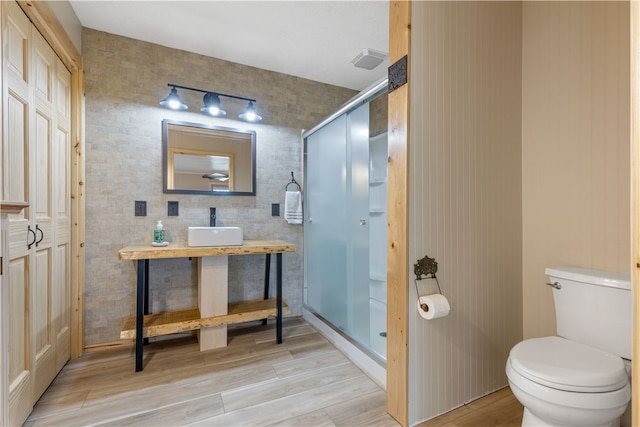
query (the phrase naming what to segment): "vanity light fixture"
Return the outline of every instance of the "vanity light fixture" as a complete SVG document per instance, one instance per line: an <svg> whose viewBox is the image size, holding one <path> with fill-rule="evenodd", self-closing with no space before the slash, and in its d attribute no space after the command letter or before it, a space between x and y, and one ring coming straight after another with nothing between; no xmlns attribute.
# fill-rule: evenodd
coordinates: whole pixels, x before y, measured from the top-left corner
<svg viewBox="0 0 640 427"><path fill-rule="evenodd" d="M204 95L203 100L204 105L201 109L201 112L212 116L221 117L226 115L226 111L221 107L220 99L218 94L210 92L208 92Z"/></svg>
<svg viewBox="0 0 640 427"><path fill-rule="evenodd" d="M254 122L262 120L262 117L256 113L254 105L254 101L250 101L244 111L238 116L243 120L251 122Z"/></svg>
<svg viewBox="0 0 640 427"><path fill-rule="evenodd" d="M170 94L160 102L160 105L170 109L177 110L185 110L189 108L184 102L180 96L179 96L175 87L172 87Z"/></svg>
<svg viewBox="0 0 640 427"><path fill-rule="evenodd" d="M250 122L258 122L262 120L261 116L257 114L254 104L257 100L248 98L189 87L169 83L167 84L171 89L171 93L164 99L160 103L163 107L175 110L186 110L188 107L177 93L177 89L182 89L192 91L200 92L205 94L203 98L203 106L200 110L205 114L217 117L222 117L226 115L226 111L221 107L220 97L230 98L249 102L248 104L239 116L239 119Z"/></svg>

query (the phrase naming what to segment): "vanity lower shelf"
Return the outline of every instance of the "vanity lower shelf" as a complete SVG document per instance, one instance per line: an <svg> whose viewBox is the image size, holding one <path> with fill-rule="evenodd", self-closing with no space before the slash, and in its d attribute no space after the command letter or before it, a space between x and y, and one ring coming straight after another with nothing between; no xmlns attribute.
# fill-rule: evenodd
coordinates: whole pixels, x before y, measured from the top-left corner
<svg viewBox="0 0 640 427"><path fill-rule="evenodd" d="M199 329L205 327L209 327L232 324L264 319L277 316L277 308L275 299L259 300L229 303L227 314L213 317L201 318L199 308L145 315L143 322L143 337L146 338ZM136 317L131 317L126 320L120 335L120 339L136 339ZM283 300L282 309L283 314L290 314L290 309Z"/></svg>

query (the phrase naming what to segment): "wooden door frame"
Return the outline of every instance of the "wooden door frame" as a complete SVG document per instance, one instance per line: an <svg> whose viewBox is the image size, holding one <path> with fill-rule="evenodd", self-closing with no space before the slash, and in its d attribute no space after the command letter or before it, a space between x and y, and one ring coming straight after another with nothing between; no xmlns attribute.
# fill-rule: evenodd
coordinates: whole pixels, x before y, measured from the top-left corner
<svg viewBox="0 0 640 427"><path fill-rule="evenodd" d="M631 115L630 120L631 144L631 236L632 258L631 262L634 315L634 324L632 364L632 425L636 425L640 419L640 369L637 362L640 357L640 316L637 307L640 307L640 4L633 0L630 4L630 69Z"/></svg>
<svg viewBox="0 0 640 427"><path fill-rule="evenodd" d="M70 271L71 293L70 297L71 317L70 327L71 331L71 358L80 357L84 352L84 303L83 299L84 287L85 253L84 249L85 227L85 208L84 183L85 170L84 155L85 150L84 131L84 71L82 58L53 11L46 1L30 1L16 0L17 3L71 73L71 138L72 142L71 163L71 180L70 184L71 210L71 262Z"/></svg>
<svg viewBox="0 0 640 427"><path fill-rule="evenodd" d="M388 94L388 187L393 190L388 193L387 284L387 375L386 381L387 401L387 412L404 426L408 426L408 321L409 317L408 302L409 265L408 256L408 202L409 116L409 97L410 81L409 70L411 1L389 1L389 59L392 64L407 55L408 59L406 71L408 82Z"/></svg>

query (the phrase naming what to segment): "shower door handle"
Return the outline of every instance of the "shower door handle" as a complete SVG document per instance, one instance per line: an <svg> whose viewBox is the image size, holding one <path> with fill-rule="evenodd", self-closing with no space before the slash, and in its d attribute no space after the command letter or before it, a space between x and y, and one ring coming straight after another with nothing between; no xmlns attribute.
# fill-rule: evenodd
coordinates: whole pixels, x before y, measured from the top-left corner
<svg viewBox="0 0 640 427"><path fill-rule="evenodd" d="M365 220L367 219L361 219L360 218L359 223L361 226L365 226L367 221Z"/></svg>

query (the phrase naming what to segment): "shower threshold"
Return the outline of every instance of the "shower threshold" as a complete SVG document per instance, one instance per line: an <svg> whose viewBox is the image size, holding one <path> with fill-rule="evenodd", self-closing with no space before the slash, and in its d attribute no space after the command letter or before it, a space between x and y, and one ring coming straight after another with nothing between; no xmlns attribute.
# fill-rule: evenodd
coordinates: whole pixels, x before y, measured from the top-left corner
<svg viewBox="0 0 640 427"><path fill-rule="evenodd" d="M354 340L310 308L305 304L302 311L304 319L322 335L344 354L382 388L386 390L386 361L369 349Z"/></svg>

